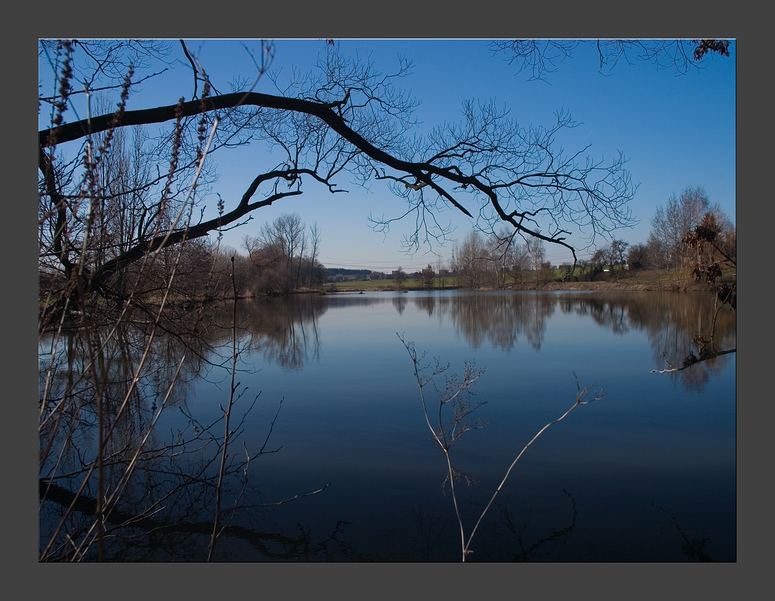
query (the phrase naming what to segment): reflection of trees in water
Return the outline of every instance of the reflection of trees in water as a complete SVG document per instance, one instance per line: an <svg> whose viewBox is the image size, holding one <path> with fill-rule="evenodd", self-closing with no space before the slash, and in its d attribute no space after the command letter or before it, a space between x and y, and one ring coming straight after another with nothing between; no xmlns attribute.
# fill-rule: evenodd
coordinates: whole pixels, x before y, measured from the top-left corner
<svg viewBox="0 0 775 601"><path fill-rule="evenodd" d="M574 313L581 316L589 316L599 325L620 334L628 331L627 306L622 297L612 298L534 293L498 294L463 294L453 296L421 297L414 299L416 306L430 315L435 311L443 315L449 315L456 329L463 334L471 345L476 348L486 341L503 350L511 350L522 335L535 350L540 350L546 331L547 321L554 313L557 307L564 313Z"/></svg>
<svg viewBox="0 0 775 601"><path fill-rule="evenodd" d="M433 315L434 310L436 306L436 297L432 296L426 296L413 299L415 305L421 310L427 313L429 317Z"/></svg>
<svg viewBox="0 0 775 601"><path fill-rule="evenodd" d="M163 324L151 341L151 327L141 319L128 319L113 329L92 328L89 332L70 331L40 335L39 479L42 487L39 507L41 551L50 544L47 558L94 557L94 512L91 504L97 496L96 474L91 473L97 453L98 398L102 407L106 442L104 446L104 497L107 501L106 538L108 556L117 559L201 559L206 551L206 526L212 518L216 458L222 446L221 416L203 424L188 412L185 401L192 381L212 368L211 350L229 342L230 312L211 310L195 325L179 322ZM454 326L475 346L487 341L500 348L511 349L522 336L538 350L556 305L564 313L590 317L595 323L616 333L642 329L649 337L656 365L663 365L662 353L680 361L692 347L695 335L713 333L713 343L719 351L736 346L735 313L726 307L716 314L711 293L654 293L512 294L401 295L370 298L308 295L239 304L237 318L241 343L263 351L265 358L290 369L299 369L310 356L318 356L321 344L317 320L325 311L391 303L401 312L410 302L429 316L450 317ZM225 535L249 544L257 558L302 558L315 559L361 557L344 543L346 527L339 525L323 542L313 542L301 532L284 533L253 523L247 525L224 516ZM247 462L236 451L227 467L230 496L253 513L268 500L243 477ZM670 375L689 388L701 389L729 358L721 355ZM190 420L173 433L152 428L162 409L185 412ZM427 531L413 552L427 556L432 542ZM564 530L547 533L546 545L553 542ZM242 412L251 405L247 398L237 406ZM530 554L538 548L529 543L521 548ZM265 449L249 449L255 460ZM237 418L234 430L239 434L242 426Z"/></svg>
<svg viewBox="0 0 775 601"><path fill-rule="evenodd" d="M680 362L695 345L694 340L699 333L705 336L714 329L713 345L719 350L735 347L735 312L724 306L714 319L715 308L713 294L701 292L676 293L611 291L590 293L462 293L451 295L394 295L390 296L352 295L306 295L240 303L237 321L243 336L249 336L251 347L262 351L265 359L289 369L301 369L310 356L318 358L321 346L317 320L326 311L391 303L400 315L411 304L429 316L449 317L453 325L474 348L486 342L504 350L511 350L521 337L536 351L541 348L549 320L557 308L563 313L589 318L597 325L616 334L624 334L634 330L645 330L652 346L655 366L665 366L663 355ZM690 389L702 389L712 374L718 372L728 361L728 356L719 356L670 375ZM225 343L230 323L225 315L219 322Z"/></svg>
<svg viewBox="0 0 775 601"><path fill-rule="evenodd" d="M594 295L587 299L577 300L561 299L562 312L588 316L600 327L611 330L614 334L624 334L629 331L628 316L629 306L619 298Z"/></svg>
<svg viewBox="0 0 775 601"><path fill-rule="evenodd" d="M128 319L112 327L41 334L39 342L39 527L41 559L95 559L100 547L100 556L110 560L147 560L204 559L212 531L219 457L224 441L222 412L206 423L190 412L185 402L191 381L209 368L204 356L226 336L217 326L219 314L185 323L167 323L156 329L140 320ZM248 468L270 448L264 447L231 454L223 470L227 503L222 513L223 535L247 540L258 550L270 542L286 546L287 554L273 549L271 557L297 557L311 548L309 537L271 533L230 523L243 509L260 507L264 501L260 490L250 484ZM187 417L169 433L158 427L162 415L178 409ZM238 442L250 404L247 398L239 406L244 412L242 422L237 415L232 421L231 445Z"/></svg>
<svg viewBox="0 0 775 601"><path fill-rule="evenodd" d="M696 345L695 339L699 336L708 337L713 332L713 344L716 351L734 348L736 344L736 329L735 312L728 307L722 307L719 311L713 293L697 292L676 293L644 292L614 292L590 295L585 301L583 297L568 298L563 301L564 311L575 305L574 311L580 315L590 315L599 325L617 333L624 333L631 329L644 330L648 336L652 349L655 365L661 367L665 366L665 356L680 363ZM719 356L697 364L680 372L671 373L670 377L679 379L683 386L690 390L702 390L714 373L718 373L726 364L729 356Z"/></svg>
<svg viewBox="0 0 775 601"><path fill-rule="evenodd" d="M413 505L397 515L395 524L387 524L384 534L374 541L373 548L357 550L340 540L339 555L331 558L349 561L459 561L458 525L445 503L433 503L425 505ZM510 507L508 501L494 503L492 517L484 523L477 537L476 550L465 561L552 561L559 545L570 539L576 524L577 512L575 500L568 492L563 491L569 500L563 511L563 526L559 528L544 522L534 525L530 524L532 511L528 509L527 514L522 515ZM481 511L481 506L473 502L465 506L474 513ZM347 540L347 530L343 529L343 539Z"/></svg>
<svg viewBox="0 0 775 601"><path fill-rule="evenodd" d="M444 306L445 311L449 314L455 327L465 336L471 346L478 348L483 342L488 341L495 346L507 350L512 349L520 336L524 336L533 348L540 349L546 330L546 320L554 311L555 302L549 296L529 294L493 294L466 294L450 298L451 302Z"/></svg>
<svg viewBox="0 0 775 601"><path fill-rule="evenodd" d="M662 323L655 323L653 318L644 322L643 328L647 330L653 353L655 364L660 368L665 366L666 359L673 363L680 363L691 353L698 348L697 339L701 337L710 342L710 351L720 351L734 349L736 345L736 312L726 305L719 309L715 297L712 293L657 294L655 312L662 317ZM686 369L668 374L671 378L678 379L687 390L703 390L713 374L717 374L728 363L729 355L722 355L699 362Z"/></svg>
<svg viewBox="0 0 775 601"><path fill-rule="evenodd" d="M173 506L178 510L184 507L184 498L175 499L173 480L181 486L185 479L179 468L184 456L184 436L171 443L164 443L154 432L154 426L163 408L171 408L185 398L188 381L200 373L200 358L208 344L205 338L172 331L174 324L168 324L167 333L160 333L139 320L128 320L112 327L42 334L39 343L40 402L39 413L39 432L40 526L42 559L63 558L78 559L92 557L98 526L94 511L84 511L83 506L90 499L103 499L106 530L103 539L109 554L113 551L114 530L110 526L110 515L132 514L135 518L152 513L161 516ZM98 462L101 421L102 425L102 462Z"/></svg>
<svg viewBox="0 0 775 601"><path fill-rule="evenodd" d="M407 305L407 301L406 297L402 296L397 296L392 299L392 302L395 307L400 316L404 311Z"/></svg>
<svg viewBox="0 0 775 601"><path fill-rule="evenodd" d="M529 537L526 533L531 515L529 510L525 519L519 526L508 506L508 499L498 506L501 520L496 524L490 524L487 541L490 553L495 558L512 557L511 561L525 562L550 559L557 546L569 539L576 525L577 513L575 498L563 488L563 493L568 497L570 504L566 526L542 532L539 538ZM488 548L483 552L488 555Z"/></svg>
<svg viewBox="0 0 775 601"><path fill-rule="evenodd" d="M735 312L725 305L718 312L714 294L701 292L674 293L644 292L603 292L599 293L569 293L463 294L439 297L422 297L415 299L416 306L429 314L433 312L450 316L454 325L474 348L486 341L499 348L510 350L522 335L535 350L540 349L549 319L557 306L562 313L588 317L599 326L616 334L624 334L632 330L645 330L652 346L655 364L661 367L666 363L663 355L679 362L697 345L695 339L700 334L707 342L712 331L712 348L718 351L734 348L736 343ZM723 355L704 361L670 376L679 379L687 389L701 390L713 374L721 370L730 357Z"/></svg>
<svg viewBox="0 0 775 601"><path fill-rule="evenodd" d="M317 360L320 353L320 340L317 323L318 318L326 311L327 306L318 295L295 295L288 298L272 298L259 301L243 301L238 304L237 321L239 333L247 340L248 350L256 350L262 353L266 361L275 363L288 370L300 370L311 355ZM225 313L224 318L231 318ZM228 329L230 324L223 324Z"/></svg>
<svg viewBox="0 0 775 601"><path fill-rule="evenodd" d="M199 514L187 507L173 515L160 511L140 513L117 510L108 515L108 531L111 535L109 546L109 560L114 561L201 561L206 555L213 525L211 521L197 521L194 517ZM269 529L239 524L225 524L220 535L231 543L222 545L225 550L219 560L245 561L270 560L318 560L335 558L332 550L340 546L339 525L325 538L317 540L311 536L308 530L299 526L290 534L274 528ZM84 527L88 526L88 518L94 514L96 503L94 499L84 496L76 497L69 489L40 482L41 496L46 495L50 501L46 509L51 510L53 506L64 507L74 503ZM196 505L202 505L202 499L198 499Z"/></svg>
<svg viewBox="0 0 775 601"><path fill-rule="evenodd" d="M692 537L684 532L676 518L669 513L665 509L653 502L652 506L659 510L669 518L669 522L675 529L679 535L681 540L680 547L682 552L689 561L711 562L715 560L706 552L705 547L709 539L703 535ZM664 526L660 529L663 535L667 532Z"/></svg>
<svg viewBox="0 0 775 601"><path fill-rule="evenodd" d="M101 397L104 417L115 432L109 441L108 452L119 456L131 454L136 446L132 443L147 429L153 414L164 399L167 406L174 406L185 398L191 381L200 375L202 368L201 356L208 347L206 339L188 336L184 338L170 334L158 334L149 345L149 334L144 324L121 323L114 328L92 329L88 337L81 331L65 331L58 335L42 335L39 345L39 380L40 398L46 402L40 407L40 469L43 476L56 467L62 468L62 461L80 463L92 455L86 450L94 446L93 430L97 419L96 397ZM89 344L95 357L94 365L90 359Z"/></svg>

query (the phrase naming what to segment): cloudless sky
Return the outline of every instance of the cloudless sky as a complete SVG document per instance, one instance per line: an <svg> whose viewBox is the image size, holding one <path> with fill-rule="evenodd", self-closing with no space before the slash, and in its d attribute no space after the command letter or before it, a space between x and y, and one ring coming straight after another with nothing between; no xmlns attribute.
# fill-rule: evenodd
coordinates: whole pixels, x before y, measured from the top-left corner
<svg viewBox="0 0 775 601"><path fill-rule="evenodd" d="M655 209L688 187L702 186L707 194L735 222L736 203L735 190L736 55L734 41L730 45L730 58L714 55L703 63L703 68L678 76L673 68L660 70L649 62L621 62L601 75L597 50L590 44L582 44L541 81L530 81L530 72L507 62L503 53L494 53L487 40L336 40L342 54L369 57L381 72L395 71L399 54L413 62L412 73L398 82L422 103L416 112L422 134L445 121L458 121L463 100L494 98L499 106L506 106L521 126L552 126L556 110L566 109L580 125L557 139L568 155L591 145L585 154L594 159L614 160L620 150L629 160L627 167L639 188L630 206L639 223L634 228L615 231L614 236L633 244L646 242ZM304 183L304 193L259 210L248 224L225 235L223 243L239 249L244 235L256 235L262 224L286 212L297 212L308 226L317 223L321 233L320 261L326 266L391 271L399 266L412 271L437 262L436 256L422 249L411 257L402 252L402 237L413 230L413 218L392 226L387 236L372 230L368 215L396 217L404 212L403 200L394 197L380 181L366 191L342 179L338 185L350 192L333 195L310 181ZM259 55L259 41L210 40L188 42L220 92L230 92L229 82L238 77L254 80L256 70L246 48ZM258 144L216 155L220 180L215 187L227 204L226 210L234 207L256 174L255 161L266 161L263 145ZM129 110L176 103L179 96L191 97L193 77L176 41L172 48L182 59L156 83L148 82L130 98ZM271 68L287 75L294 68L306 73L327 50L323 40L275 40L275 56ZM440 215L440 222L451 222L456 229L452 237L462 240L474 223L451 207ZM556 264L570 259L569 251L546 243L547 259ZM276 93L268 77L259 81L256 92ZM451 245L433 248L446 263L451 254ZM583 247L581 238L572 238L571 242Z"/></svg>

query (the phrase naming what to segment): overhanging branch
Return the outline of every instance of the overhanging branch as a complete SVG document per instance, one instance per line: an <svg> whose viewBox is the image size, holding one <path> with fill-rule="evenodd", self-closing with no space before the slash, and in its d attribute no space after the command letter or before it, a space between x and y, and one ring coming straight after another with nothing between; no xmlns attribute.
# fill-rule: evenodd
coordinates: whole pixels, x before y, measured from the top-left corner
<svg viewBox="0 0 775 601"><path fill-rule="evenodd" d="M597 163L577 168L566 160L567 172L535 172L505 181L490 181L489 175L481 172L465 176L457 166L442 165L432 162L414 162L403 160L376 146L351 127L341 113L344 100L336 102L323 102L251 92L239 92L157 108L124 112L120 126L148 124L169 121L176 117L176 108L184 118L207 112L225 110L248 106L306 114L319 119L366 157L395 171L414 177L415 185L433 189L439 197L470 218L471 212L457 200L444 187L444 182L480 193L486 198L500 219L527 235L565 247L576 257L574 248L557 235L544 235L536 228L526 227L519 216L527 213L509 212L505 202L510 198L517 200L513 189L539 189L550 195L565 192L589 196L588 201L582 199L583 211L596 231L599 226L594 211L601 210L618 224L627 219L617 215L618 208L628 199L629 178L607 181L623 165L616 163L607 171L606 184L614 187L612 199L608 199L599 189L599 183L586 183L587 176L601 168ZM91 119L88 125L84 120L39 132L39 143L45 148L52 139L59 143L73 141L91 133L104 131L115 125L112 114ZM230 214L238 218L244 215L248 207L256 208L263 205L250 204L243 200L238 209ZM306 173L331 187L328 177L318 175L314 169L296 171ZM527 178L552 176L553 182L531 182ZM564 214L568 209L566 200L559 198L560 206L554 208ZM559 179L576 182L574 186L560 185ZM508 149L504 147L505 161L511 160ZM510 172L514 167L503 164L503 169ZM549 140L543 140L539 146L544 149ZM265 176L260 176L254 183L256 187ZM574 219L574 212L570 211L566 218ZM434 153L434 159L444 154Z"/></svg>

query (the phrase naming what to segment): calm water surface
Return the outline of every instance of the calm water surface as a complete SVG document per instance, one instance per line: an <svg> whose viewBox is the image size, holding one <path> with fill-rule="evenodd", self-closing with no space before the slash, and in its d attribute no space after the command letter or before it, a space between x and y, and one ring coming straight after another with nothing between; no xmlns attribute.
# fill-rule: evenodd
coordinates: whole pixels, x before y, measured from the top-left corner
<svg viewBox="0 0 775 601"><path fill-rule="evenodd" d="M472 478L457 485L464 526L470 530L515 456L544 425L562 415L575 401L578 386L605 391L602 399L581 407L545 432L519 462L476 535L471 560L642 560L665 561L697 559L699 553L715 560L735 560L735 354L725 355L677 373L650 373L667 367L662 353L676 365L691 351L693 335L709 329L713 311L710 295L670 293L413 292L328 295L242 305L238 321L243 327L240 384L245 391L238 408L259 397L245 421L243 440L248 449L260 448L282 399L267 448L276 451L258 458L251 478L268 504L327 487L323 492L243 517L244 523L289 535L304 530L319 551L308 559L369 560L460 560L459 534L449 489L443 487L447 466L426 425L410 358L397 333L426 355L423 364L450 363L446 375L462 377L466 361L486 370L475 386L473 401L484 403L470 416L487 422L485 427L468 432L450 448L454 467ZM202 419L224 401L225 375L213 369L207 378L192 383L187 406ZM714 341L718 349L735 347L734 315L723 313L717 321ZM223 559L262 559L267 554L244 545L222 545ZM430 386L425 388L427 402L436 410L439 398Z"/></svg>
<svg viewBox="0 0 775 601"><path fill-rule="evenodd" d="M710 332L714 311L711 294L582 292L388 292L296 297L238 304L239 400L234 410L240 434L233 453L266 451L250 465L249 487L239 501L249 507L238 513L216 549L219 560L460 561L459 530L449 488L444 486L447 465L426 424L409 354L398 334L425 356L422 365L450 365L434 382L443 389L445 376L462 378L466 362L485 371L473 388L472 404L482 403L469 417L487 425L467 432L450 448L453 466L467 476L456 483L463 525L468 533L516 456L539 430L573 406L579 387L592 386L589 399L602 389L604 398L576 408L565 420L550 427L523 455L476 533L469 561L637 561L736 560L736 511L736 354L727 354L676 373L651 373L684 361L697 334ZM230 309L225 309L212 323L217 351L208 353L176 389L175 406L163 414L156 432L171 437L194 419L203 424L216 420L228 398L230 342ZM736 347L735 313L722 311L716 316L713 343L718 351ZM438 396L430 384L423 389L433 419L438 409ZM191 536L182 545L207 547L207 536Z"/></svg>

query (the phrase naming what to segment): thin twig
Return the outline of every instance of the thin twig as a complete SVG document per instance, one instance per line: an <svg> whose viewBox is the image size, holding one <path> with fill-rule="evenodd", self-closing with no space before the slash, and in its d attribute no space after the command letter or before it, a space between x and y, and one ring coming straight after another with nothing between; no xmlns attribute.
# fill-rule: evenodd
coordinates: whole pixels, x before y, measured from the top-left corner
<svg viewBox="0 0 775 601"><path fill-rule="evenodd" d="M469 389L483 372L474 372L473 377L467 368L466 375L461 383L448 381L445 393L440 395L439 418L439 432L431 425L424 396L423 389L437 375L445 370L437 365L431 376L423 379L419 363L424 355L418 358L414 343L406 341L402 335L397 335L404 345L413 363L415 379L417 383L426 423L432 434L445 456L452 497L459 528L461 541L462 561L465 562L468 555L473 552L470 548L476 531L509 477L513 469L529 447L552 425L563 420L577 407L602 398L603 394L602 389L591 401L586 398L591 386L581 389L577 380L577 394L575 403L560 417L544 426L525 446L510 465L500 483L482 512L467 539L462 519L460 515L456 490L454 485L455 471L452 465L449 450L452 444L466 429L454 434L447 441L441 417L441 409L443 405L459 397L464 391ZM459 409L462 417L467 414L465 410Z"/></svg>
<svg viewBox="0 0 775 601"><path fill-rule="evenodd" d="M216 542L219 535L218 531L221 508L221 501L226 460L228 456L228 446L229 440L233 433L229 430L231 413L234 401L234 393L236 389L235 381L238 355L236 330L237 318L237 296L234 267L234 256L231 256L231 276L234 299L232 305L232 363L229 400L224 415L224 436L218 480L216 492L215 514L212 533L208 551L207 562L212 560Z"/></svg>
<svg viewBox="0 0 775 601"><path fill-rule="evenodd" d="M465 562L465 557L470 551L470 545L478 527L498 494L501 490L515 465L523 455L528 448L552 425L561 421L577 407L580 405L585 405L595 400L599 400L603 397L603 393L602 389L592 400L586 400L586 395L592 386L588 386L581 390L577 381L577 393L576 402L561 416L555 420L547 424L528 442L509 467L501 482L477 521L473 529L465 546L463 559Z"/></svg>

